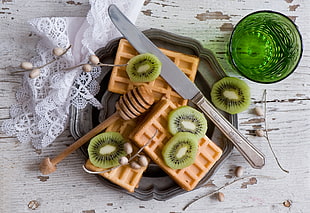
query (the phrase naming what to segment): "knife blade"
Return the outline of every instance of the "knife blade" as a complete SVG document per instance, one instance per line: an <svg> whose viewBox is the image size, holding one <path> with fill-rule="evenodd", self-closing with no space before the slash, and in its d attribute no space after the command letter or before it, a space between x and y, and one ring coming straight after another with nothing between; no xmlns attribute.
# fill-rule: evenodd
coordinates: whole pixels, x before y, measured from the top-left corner
<svg viewBox="0 0 310 213"><path fill-rule="evenodd" d="M148 39L117 7L116 5L112 4L108 7L108 12L111 20L116 27L136 50L141 54L144 53L151 53L158 57L158 58L162 63L161 75L176 92L185 99L191 100L218 128L234 145L237 149L253 168L262 168L265 164L265 158L263 154L241 133L206 99L201 91L197 88L195 84L188 79L188 78L171 60L157 48L157 46Z"/></svg>

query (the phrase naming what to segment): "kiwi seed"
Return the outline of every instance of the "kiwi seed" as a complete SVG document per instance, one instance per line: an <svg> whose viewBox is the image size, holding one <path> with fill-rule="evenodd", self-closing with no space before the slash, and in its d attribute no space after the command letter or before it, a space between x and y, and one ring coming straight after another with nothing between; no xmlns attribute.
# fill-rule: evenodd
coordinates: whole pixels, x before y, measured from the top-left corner
<svg viewBox="0 0 310 213"><path fill-rule="evenodd" d="M143 53L145 54L140 54L130 59L126 68L126 71L131 81L136 82L149 82L154 80L160 75L162 63L160 61L155 55L148 53Z"/></svg>
<svg viewBox="0 0 310 213"><path fill-rule="evenodd" d="M198 150L198 141L196 136L191 133L187 132L178 132L165 144L162 150L162 154L164 161L166 165L173 169L181 169L189 166L194 163Z"/></svg>
<svg viewBox="0 0 310 213"><path fill-rule="evenodd" d="M168 116L168 126L170 133L174 135L178 132L189 132L195 135L200 138L204 136L207 130L207 121L204 115L200 112L192 107L188 106L181 106L171 111Z"/></svg>
<svg viewBox="0 0 310 213"><path fill-rule="evenodd" d="M250 98L250 89L248 85L242 80L235 77L225 77L213 84L211 91L211 99L213 103L217 108L222 110L231 114L235 114L241 112L245 110L249 107L251 101Z"/></svg>
<svg viewBox="0 0 310 213"><path fill-rule="evenodd" d="M106 132L98 135L91 139L88 148L89 159L94 166L101 168L108 168L113 167L119 165L119 159L124 156L126 156L126 153L124 149L125 140L120 133L116 132Z"/></svg>

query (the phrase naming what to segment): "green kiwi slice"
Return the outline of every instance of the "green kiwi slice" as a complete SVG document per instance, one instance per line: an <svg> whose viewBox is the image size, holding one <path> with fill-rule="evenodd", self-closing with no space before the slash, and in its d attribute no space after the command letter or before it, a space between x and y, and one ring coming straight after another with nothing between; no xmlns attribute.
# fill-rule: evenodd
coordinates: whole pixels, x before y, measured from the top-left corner
<svg viewBox="0 0 310 213"><path fill-rule="evenodd" d="M242 80L235 77L225 77L213 84L211 91L211 99L213 103L217 108L222 110L231 114L234 114L239 113L245 110L249 107L251 100L250 89L248 85Z"/></svg>
<svg viewBox="0 0 310 213"><path fill-rule="evenodd" d="M140 54L136 56L135 56L128 61L128 65L126 67L126 71L129 77L132 82L149 82L154 80L160 75L162 63L161 62L155 55L148 53L143 53L145 54Z"/></svg>
<svg viewBox="0 0 310 213"><path fill-rule="evenodd" d="M171 111L168 115L168 128L171 134L175 135L178 132L189 132L195 135L200 138L204 136L206 134L207 128L207 121L204 115L200 112L192 107L188 106L181 106Z"/></svg>
<svg viewBox="0 0 310 213"><path fill-rule="evenodd" d="M122 156L126 156L126 153L124 149L125 140L120 133L116 132L106 132L98 135L92 138L90 141L88 148L89 159L92 164L97 167L102 168L108 168L113 167L119 165L119 160Z"/></svg>
<svg viewBox="0 0 310 213"><path fill-rule="evenodd" d="M164 161L166 165L173 169L181 169L189 166L194 163L197 154L198 148L198 138L194 135L192 133L186 132L179 132L173 136L164 146L162 150L162 154Z"/></svg>

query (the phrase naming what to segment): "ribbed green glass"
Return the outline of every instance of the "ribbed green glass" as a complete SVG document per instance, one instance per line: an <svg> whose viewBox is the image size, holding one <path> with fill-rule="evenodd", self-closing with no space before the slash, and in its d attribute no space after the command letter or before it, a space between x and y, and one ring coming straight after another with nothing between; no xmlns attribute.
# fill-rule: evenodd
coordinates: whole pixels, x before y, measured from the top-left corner
<svg viewBox="0 0 310 213"><path fill-rule="evenodd" d="M245 77L256 82L265 83L271 83L279 81L285 78L294 71L298 64L302 54L302 41L301 36L295 24L288 18L280 13L269 11L258 11L247 16L240 21L235 27L232 33L229 45L229 53L230 59L234 67Z"/></svg>

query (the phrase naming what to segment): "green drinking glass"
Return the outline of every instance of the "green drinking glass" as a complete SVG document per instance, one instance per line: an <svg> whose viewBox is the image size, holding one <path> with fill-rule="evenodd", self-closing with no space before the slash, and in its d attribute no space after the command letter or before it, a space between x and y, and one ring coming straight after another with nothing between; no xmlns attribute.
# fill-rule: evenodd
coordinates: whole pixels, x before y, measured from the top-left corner
<svg viewBox="0 0 310 213"><path fill-rule="evenodd" d="M277 12L271 11L257 11L246 16L236 25L231 35L228 52L231 63L241 75L253 81L261 83L272 83L280 81L290 75L296 68L301 58L302 52L302 39L296 25L286 16Z"/></svg>

